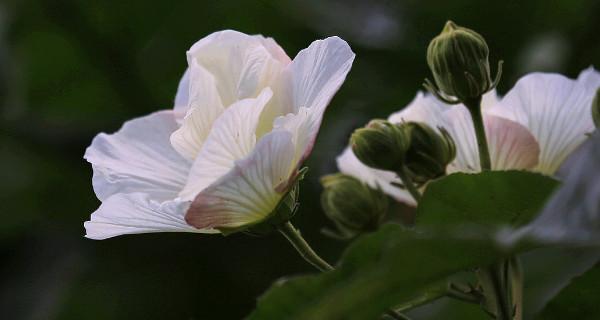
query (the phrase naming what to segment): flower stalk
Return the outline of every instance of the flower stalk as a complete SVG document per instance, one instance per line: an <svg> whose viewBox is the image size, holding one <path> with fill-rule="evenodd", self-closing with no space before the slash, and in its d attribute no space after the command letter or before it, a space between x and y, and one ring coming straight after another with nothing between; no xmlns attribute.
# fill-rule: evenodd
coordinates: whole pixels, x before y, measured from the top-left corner
<svg viewBox="0 0 600 320"><path fill-rule="evenodd" d="M402 180L404 187L406 188L413 198L417 203L419 202L421 198L421 193L416 187L410 176L407 172L407 170L405 166L401 166L399 170L397 172L398 177Z"/></svg>
<svg viewBox="0 0 600 320"><path fill-rule="evenodd" d="M301 235L299 231L288 221L278 228L279 231L292 245L300 255L301 257L320 271L324 272L334 270L334 268L319 256L310 246Z"/></svg>
<svg viewBox="0 0 600 320"><path fill-rule="evenodd" d="M481 106L481 101L482 99L481 96L476 98L465 101L463 102L469 111L472 119L478 147L481 170L483 171L487 171L491 170L491 162L485 129L482 115Z"/></svg>

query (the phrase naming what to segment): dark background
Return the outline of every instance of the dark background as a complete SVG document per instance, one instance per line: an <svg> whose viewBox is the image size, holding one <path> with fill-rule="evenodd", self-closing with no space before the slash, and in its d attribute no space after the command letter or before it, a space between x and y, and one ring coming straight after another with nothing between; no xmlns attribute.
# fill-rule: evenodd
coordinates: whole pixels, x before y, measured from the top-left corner
<svg viewBox="0 0 600 320"><path fill-rule="evenodd" d="M275 38L291 57L317 39L336 34L347 40L358 55L348 79L328 109L316 147L307 165L311 168L302 188L302 208L293 222L302 229L306 238L330 261L335 261L346 244L324 237L319 229L329 225L318 206L319 176L335 171L335 157L343 148L352 129L375 117L384 117L408 104L429 72L424 58L428 41L440 31L447 18L481 32L490 44L493 65L500 58L505 59L505 73L499 92L506 92L522 74L532 71L555 71L574 77L591 63L600 67L600 2L591 0L481 1L321 1L317 0L229 1L58 1L4 0L0 1L0 291L0 318L5 319L240 319L252 310L257 297L278 277L313 271L277 233L262 239L237 234L229 237L188 234L153 234L126 236L103 241L84 240L83 222L100 205L91 188L91 168L81 157L95 133L115 131L128 119L171 107L179 77L186 68L185 51L197 40L213 32L229 28L251 34L260 33Z"/></svg>

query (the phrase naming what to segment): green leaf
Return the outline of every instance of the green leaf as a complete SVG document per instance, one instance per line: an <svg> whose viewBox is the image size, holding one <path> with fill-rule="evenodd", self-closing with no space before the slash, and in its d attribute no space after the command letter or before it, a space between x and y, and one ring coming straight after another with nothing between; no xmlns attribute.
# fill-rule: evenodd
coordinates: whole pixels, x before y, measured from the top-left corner
<svg viewBox="0 0 600 320"><path fill-rule="evenodd" d="M323 274L299 277L278 282L260 299L256 310L250 315L249 319L375 319L389 308L425 295L431 290L437 290L446 283L447 279L458 272L489 264L516 252L499 248L493 238L494 233L476 233L492 227L509 224L517 226L529 221L539 210L557 185L557 181L549 177L533 173L517 171L476 173L472 174L457 173L431 183L428 187L417 213L417 227L426 226L431 233L417 230L407 230L398 225L386 225L379 232L361 237L351 245L343 256L337 270ZM459 237L455 227L466 224L476 225L469 238Z"/></svg>
<svg viewBox="0 0 600 320"><path fill-rule="evenodd" d="M445 282L447 277L459 271L491 263L509 254L497 247L492 239L484 236L467 239L448 236L441 233L431 236L405 229L398 225L390 224L384 226L378 232L361 237L350 246L344 255L337 270L323 274L298 277L278 282L263 296L259 299L257 309L248 317L251 319L375 319L387 309L403 301L409 300L419 293Z"/></svg>
<svg viewBox="0 0 600 320"><path fill-rule="evenodd" d="M600 295L600 286L597 285L600 283L600 265L597 265L580 277L576 278L551 301L537 318L546 320L561 319L598 319L600 316L600 308L598 304L598 298Z"/></svg>
<svg viewBox="0 0 600 320"><path fill-rule="evenodd" d="M489 171L475 174L455 173L430 183L424 193L417 210L417 226L447 226L461 224L473 224L494 227L504 225L519 226L528 222L535 216L558 185L558 181L550 177L535 173L523 171Z"/></svg>

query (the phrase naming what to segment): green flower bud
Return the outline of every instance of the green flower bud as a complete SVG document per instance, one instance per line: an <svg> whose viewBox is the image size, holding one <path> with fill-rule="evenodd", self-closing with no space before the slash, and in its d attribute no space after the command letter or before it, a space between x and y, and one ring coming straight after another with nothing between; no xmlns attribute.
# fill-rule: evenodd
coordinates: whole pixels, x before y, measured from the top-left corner
<svg viewBox="0 0 600 320"><path fill-rule="evenodd" d="M442 127L439 133L424 123L413 122L401 123L401 127L409 138L410 143L405 158L405 166L413 182L417 185L421 185L429 181L445 175L447 165L455 159L456 155L456 147L454 142L450 135Z"/></svg>
<svg viewBox="0 0 600 320"><path fill-rule="evenodd" d="M592 105L592 117L596 128L600 128L600 87L596 90L596 94L593 100Z"/></svg>
<svg viewBox="0 0 600 320"><path fill-rule="evenodd" d="M448 21L441 33L430 42L427 52L427 61L438 89L436 90L431 83L427 83L428 89L448 103L457 103L479 98L485 93L495 87L500 75L500 69L495 81L492 83L488 58L489 54L489 49L484 38L476 32L467 28L458 26L451 21ZM453 96L459 99L454 101L443 97Z"/></svg>
<svg viewBox="0 0 600 320"><path fill-rule="evenodd" d="M383 120L372 120L365 128L357 129L352 135L350 140L352 149L354 153L361 162L370 167L383 170L393 171L397 171L403 163L404 155L408 144L403 132L398 126L387 121Z"/></svg>
<svg viewBox="0 0 600 320"><path fill-rule="evenodd" d="M376 230L382 222L388 210L389 201L386 195L380 189L373 189L353 177L339 173L322 177L321 180L324 190L321 196L321 203L324 210L329 219L333 221L337 228L339 233L337 236L344 238L350 238L362 233Z"/></svg>

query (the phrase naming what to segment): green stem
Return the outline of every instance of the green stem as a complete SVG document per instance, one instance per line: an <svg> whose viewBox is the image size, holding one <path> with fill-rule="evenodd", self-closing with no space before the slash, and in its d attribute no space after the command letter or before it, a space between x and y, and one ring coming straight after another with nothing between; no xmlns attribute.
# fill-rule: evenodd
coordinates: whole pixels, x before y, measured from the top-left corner
<svg viewBox="0 0 600 320"><path fill-rule="evenodd" d="M448 291L446 285L440 286L431 287L424 291L421 295L417 296L411 300L403 303L394 307L393 309L399 312L404 312L434 301L446 296Z"/></svg>
<svg viewBox="0 0 600 320"><path fill-rule="evenodd" d="M412 180L408 174L407 173L406 169L403 165L397 173L397 174L402 181L403 184L417 203L419 202L421 198L421 194L414 184Z"/></svg>
<svg viewBox="0 0 600 320"><path fill-rule="evenodd" d="M481 106L481 97L468 101L464 101L465 106L466 106L470 113L474 127L478 148L481 170L483 171L487 171L491 170L491 162L490 157L484 124L482 115Z"/></svg>
<svg viewBox="0 0 600 320"><path fill-rule="evenodd" d="M392 318L392 319L399 320L411 320L409 317L403 314L390 309L385 314Z"/></svg>
<svg viewBox="0 0 600 320"><path fill-rule="evenodd" d="M335 269L324 260L315 252L301 235L299 231L289 221L278 228L279 232L283 234L284 236L292 245L301 256L305 260L322 272L331 271ZM408 317L393 310L388 310L385 314L395 319L404 320L411 320Z"/></svg>
<svg viewBox="0 0 600 320"><path fill-rule="evenodd" d="M302 257L308 262L322 272L329 271L333 270L334 268L324 260L316 254L316 253L304 239L301 235L299 231L288 221L278 229L292 245Z"/></svg>
<svg viewBox="0 0 600 320"><path fill-rule="evenodd" d="M524 277L521 263L520 259L516 256L512 256L508 261L511 292L512 302L515 311L514 320L523 320L523 289Z"/></svg>
<svg viewBox="0 0 600 320"><path fill-rule="evenodd" d="M507 284L506 280L507 274L506 275L505 261L500 262L479 270L478 275L481 284L483 288L483 292L485 297L487 306L495 315L495 320L512 320L512 309L509 302L509 297L506 285Z"/></svg>

